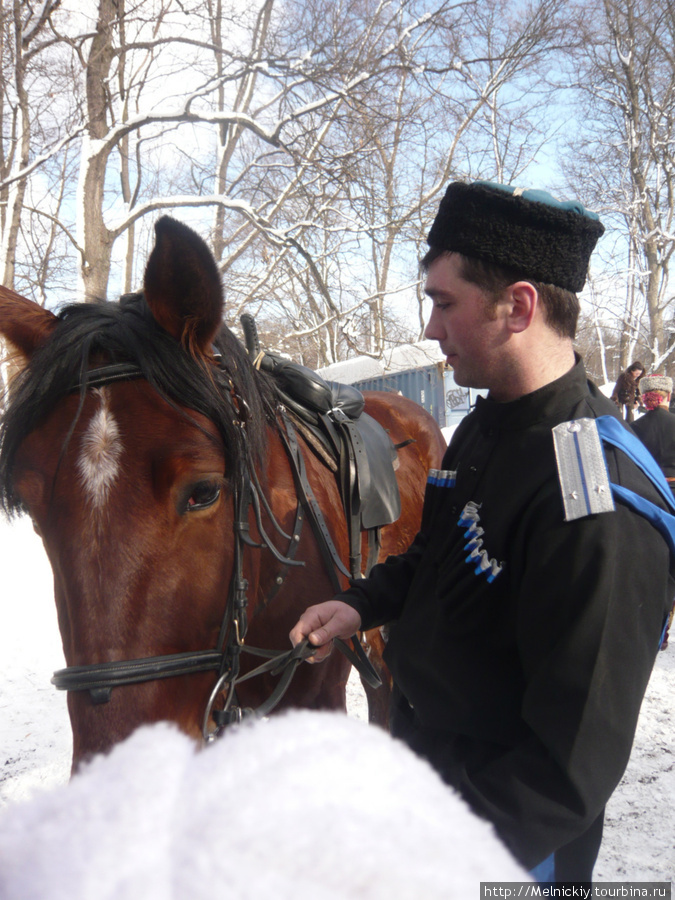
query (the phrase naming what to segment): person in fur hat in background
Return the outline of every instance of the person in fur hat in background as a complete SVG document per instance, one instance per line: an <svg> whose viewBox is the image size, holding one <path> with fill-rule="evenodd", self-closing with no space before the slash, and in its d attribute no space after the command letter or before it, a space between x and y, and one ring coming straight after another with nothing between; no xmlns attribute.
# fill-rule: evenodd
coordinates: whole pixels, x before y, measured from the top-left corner
<svg viewBox="0 0 675 900"><path fill-rule="evenodd" d="M673 387L673 380L665 375L651 374L641 378L638 385L642 404L648 412L632 423L632 428L659 465L675 495L675 416L669 410Z"/></svg>
<svg viewBox="0 0 675 900"><path fill-rule="evenodd" d="M640 378L639 385L641 404L648 410L645 414L632 423L633 430L652 455L662 470L675 496L675 416L670 411L670 405L673 389L673 380L668 376L657 374L650 374ZM665 651L669 642L669 634L675 613L675 604L670 613L660 649Z"/></svg>
<svg viewBox="0 0 675 900"><path fill-rule="evenodd" d="M635 411L639 404L639 391L638 384L639 380L644 374L645 370L641 362L635 360L626 371L620 374L612 393L611 398L622 412L626 421L633 423Z"/></svg>

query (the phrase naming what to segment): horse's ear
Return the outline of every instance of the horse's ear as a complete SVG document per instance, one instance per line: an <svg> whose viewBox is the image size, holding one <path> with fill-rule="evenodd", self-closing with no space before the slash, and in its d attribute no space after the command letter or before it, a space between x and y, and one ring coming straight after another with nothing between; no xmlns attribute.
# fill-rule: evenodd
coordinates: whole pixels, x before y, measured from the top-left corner
<svg viewBox="0 0 675 900"><path fill-rule="evenodd" d="M204 240L187 226L165 215L155 223L156 242L147 263L144 280L145 299L154 317L161 326L193 353L209 353L211 343L222 323L224 301L220 276L214 259Z"/></svg>
<svg viewBox="0 0 675 900"><path fill-rule="evenodd" d="M10 289L0 285L0 334L27 362L41 345L45 343L58 323L58 317L38 304L21 296Z"/></svg>

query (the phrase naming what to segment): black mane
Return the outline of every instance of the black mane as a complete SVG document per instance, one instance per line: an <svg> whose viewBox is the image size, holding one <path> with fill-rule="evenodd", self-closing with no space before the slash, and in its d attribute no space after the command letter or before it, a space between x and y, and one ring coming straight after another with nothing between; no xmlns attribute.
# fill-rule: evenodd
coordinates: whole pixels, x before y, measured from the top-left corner
<svg viewBox="0 0 675 900"><path fill-rule="evenodd" d="M203 364L181 348L177 341L157 325L141 293L124 297L118 302L79 303L66 306L58 315L60 321L49 340L33 356L29 364L12 383L8 405L0 426L0 504L8 514L18 511L19 503L13 491L12 472L15 455L21 443L53 409L58 400L81 384L92 358L111 363L128 362L139 366L146 380L169 402L203 414L215 425L223 441L228 479L235 478L245 463L241 451L241 427L232 421L240 417L236 397L244 398L248 407L246 426L248 448L254 460L262 460L265 449L265 424L274 421L274 393L268 378L254 369L243 347L231 331L223 326L213 346L221 354L224 373L214 369L215 378L208 375ZM235 391L234 400L230 380Z"/></svg>

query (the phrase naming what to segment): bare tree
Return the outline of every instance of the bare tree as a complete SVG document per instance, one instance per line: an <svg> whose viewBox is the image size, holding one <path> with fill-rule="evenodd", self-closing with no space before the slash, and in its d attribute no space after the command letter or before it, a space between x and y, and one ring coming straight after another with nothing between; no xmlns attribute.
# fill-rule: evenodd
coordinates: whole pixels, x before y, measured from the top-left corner
<svg viewBox="0 0 675 900"><path fill-rule="evenodd" d="M51 17L60 5L60 0L49 0L35 5L15 0L3 5L0 14L0 57L2 61L2 95L0 99L0 222L1 233L0 256L3 284L13 288L15 281L15 262L27 188L27 179L19 176L30 167L34 136L36 130L50 139L54 139L53 121L49 109L52 99L44 78L44 69L41 64L49 40L45 36Z"/></svg>
<svg viewBox="0 0 675 900"><path fill-rule="evenodd" d="M21 258L21 277L40 298L51 280L59 289L66 281L66 259L79 279L80 296L91 299L137 287L136 257L143 258L157 212L172 211L200 229L211 228L212 245L226 284L230 322L246 308L257 313L271 342L316 366L355 352L380 355L394 342L417 337L421 328L417 255L448 179L480 176L510 181L522 176L548 134L541 112L545 71L568 42L565 0L535 0L527 5L498 0L437 0L431 9L421 0L208 0L98 0L85 8L73 0L36 4L32 77L23 81L32 125L26 151L14 140L12 161L0 172L0 190L21 194L19 230L4 255L8 265ZM2 46L6 97L17 91L8 44ZM45 73L59 72L55 86L46 91ZM17 30L5 14L4 36ZM413 315L401 316L404 301Z"/></svg>
<svg viewBox="0 0 675 900"><path fill-rule="evenodd" d="M547 0L506 18L502 3L463 3L445 7L412 30L407 16L415 6L387 4L387 44L398 50L380 69L380 77L357 87L335 115L317 153L284 212L292 208L303 227L296 232L312 259L305 262L297 251L292 255L297 282L307 303L293 303L286 343L300 337L315 344L314 351L323 365L348 351L381 355L390 343L417 336L412 317L402 327L396 299L405 296L410 310L415 308L418 250L450 177L478 174L510 180L519 176L534 157L542 137L533 122L542 121L545 85L538 69L569 41L563 3ZM244 303L263 287L275 294L275 308L289 308L276 293L275 268L288 266L288 245L268 253L264 276L244 287ZM294 275L280 280L287 292ZM367 59L372 71L376 44Z"/></svg>
<svg viewBox="0 0 675 900"><path fill-rule="evenodd" d="M584 39L576 88L581 102L580 129L575 136L575 161L568 166L569 179L602 213L613 233L603 241L608 275L605 285L605 302L613 304L612 314L622 323L618 369L624 369L641 346L646 352L645 364L658 368L670 364L675 346L674 333L667 328L672 319L673 291L669 283L669 269L675 246L674 219L675 207L675 6L654 0L590 0L584 7Z"/></svg>

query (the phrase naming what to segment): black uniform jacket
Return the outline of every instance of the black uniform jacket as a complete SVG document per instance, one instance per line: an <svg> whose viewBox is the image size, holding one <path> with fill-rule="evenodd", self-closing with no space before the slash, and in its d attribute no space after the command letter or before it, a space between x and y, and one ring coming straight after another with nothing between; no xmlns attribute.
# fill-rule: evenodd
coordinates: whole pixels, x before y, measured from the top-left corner
<svg viewBox="0 0 675 900"><path fill-rule="evenodd" d="M524 865L530 868L585 831L600 813L627 765L640 706L658 647L660 633L675 592L668 547L659 533L639 515L617 503L617 510L565 523L551 430L553 425L576 418L618 414L616 408L587 379L580 360L568 374L530 395L504 405L484 398L457 429L441 465L448 475L427 487L421 530L408 552L375 567L369 577L339 596L360 612L364 629L394 621L385 656L394 678L399 701L393 710L392 731L433 764L448 783L456 787L476 812L488 818ZM664 506L648 479L619 451L606 450L611 479Z"/></svg>
<svg viewBox="0 0 675 900"><path fill-rule="evenodd" d="M648 412L632 423L632 428L659 464L667 478L675 477L675 416L665 408L657 408Z"/></svg>

